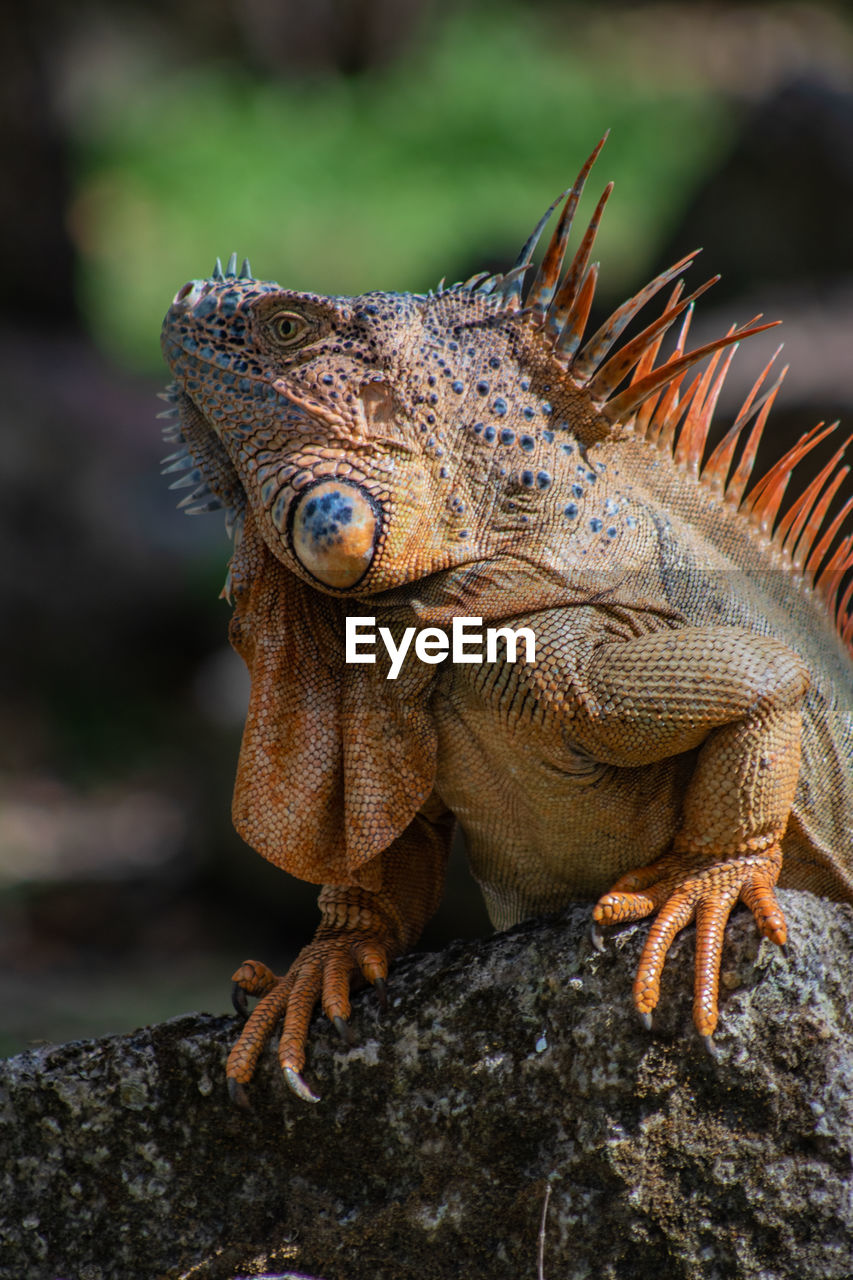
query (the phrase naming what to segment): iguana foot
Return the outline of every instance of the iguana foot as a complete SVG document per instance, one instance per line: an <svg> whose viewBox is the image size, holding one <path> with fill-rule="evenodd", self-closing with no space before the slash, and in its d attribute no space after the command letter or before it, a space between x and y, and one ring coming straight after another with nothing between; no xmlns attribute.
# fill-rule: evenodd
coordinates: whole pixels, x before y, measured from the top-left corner
<svg viewBox="0 0 853 1280"><path fill-rule="evenodd" d="M626 873L597 903L593 912L594 925L618 925L658 913L644 946L633 988L634 1003L645 1025L651 1027L651 1014L659 1000L661 974L669 948L678 932L695 917L697 927L693 1019L708 1048L718 1020L718 992L722 947L726 922L738 899L744 902L752 912L762 935L782 946L786 939L786 923L774 893L783 857L777 843L762 851L714 861L694 853L674 852L645 867Z"/></svg>
<svg viewBox="0 0 853 1280"><path fill-rule="evenodd" d="M320 1101L302 1078L308 1029L317 1000L322 999L323 1009L347 1044L354 1043L348 1024L351 986L365 979L377 986L384 1007L389 954L385 944L374 935L365 931L323 930L300 953L284 977L277 977L264 963L248 960L233 975L235 1008L245 1017L247 1010L246 996L256 996L259 1002L248 1018L239 1038L229 1056L226 1071L230 1096L238 1105L249 1107L245 1085L251 1080L260 1054L283 1018L283 1028L279 1043L279 1060L289 1088L306 1102Z"/></svg>

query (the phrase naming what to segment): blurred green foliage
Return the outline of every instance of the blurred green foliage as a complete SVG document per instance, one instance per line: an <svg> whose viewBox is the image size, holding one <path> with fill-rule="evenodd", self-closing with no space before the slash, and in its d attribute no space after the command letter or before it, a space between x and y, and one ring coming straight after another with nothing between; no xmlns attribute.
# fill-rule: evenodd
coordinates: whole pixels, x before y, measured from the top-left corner
<svg viewBox="0 0 853 1280"><path fill-rule="evenodd" d="M495 6L450 16L392 67L358 76L269 81L225 65L161 70L151 58L126 79L109 75L74 127L78 190L70 221L80 254L82 302L96 340L123 364L150 372L160 367L156 336L169 299L188 277L208 275L216 255L249 254L255 273L298 289L345 294L374 289L424 289L514 254L543 208L575 173L605 128L613 132L590 189L596 198L608 177L619 180L599 238L605 299L638 279L698 178L728 139L727 107L705 88L632 75L626 51L617 39L608 55L592 54L572 38L570 26Z"/></svg>

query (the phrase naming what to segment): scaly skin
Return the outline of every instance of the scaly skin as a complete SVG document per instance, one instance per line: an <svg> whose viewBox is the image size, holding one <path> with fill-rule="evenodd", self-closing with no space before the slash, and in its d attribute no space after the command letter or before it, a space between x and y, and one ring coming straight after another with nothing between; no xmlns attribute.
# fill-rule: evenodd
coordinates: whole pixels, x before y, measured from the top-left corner
<svg viewBox="0 0 853 1280"><path fill-rule="evenodd" d="M236 603L230 638L251 672L252 688L234 798L234 822L250 845L292 873L322 885L318 934L281 979L253 960L235 973L240 1008L249 994L259 998L227 1065L231 1093L242 1102L260 1052L282 1018L279 1058L291 1088L313 1101L302 1075L309 1020L317 1001L346 1037L350 987L364 979L383 988L390 960L413 945L440 898L453 822L460 822L492 918L498 928L580 897L595 900L594 929L654 915L633 990L637 1010L649 1025L668 948L680 928L697 921L694 1022L709 1042L717 1022L718 979L726 920L739 899L750 908L762 934L782 944L786 925L773 891L777 882L853 902L853 687L846 574L852 550L830 503L844 477L836 457L788 514L779 515L783 475L817 440L814 432L743 498L755 445L772 398L756 385L735 428L709 458L704 443L725 368L721 353L748 329L710 343L711 363L685 390L687 370L710 349L684 354L685 324L674 356L657 363L660 336L686 309L677 284L660 321L612 353L623 324L688 264L677 264L581 343L596 276L587 261L604 197L570 267L560 276L571 219L596 149L570 193L542 265L521 306L523 271L422 296L384 293L337 299L294 293L230 268L181 288L165 320L162 346L173 373L170 470L189 470L191 510L222 504L237 532L228 585ZM344 620L365 614L399 641L406 626L448 628L455 615L534 629L537 661L428 665L409 652L395 681L382 644L373 664L345 664Z"/></svg>

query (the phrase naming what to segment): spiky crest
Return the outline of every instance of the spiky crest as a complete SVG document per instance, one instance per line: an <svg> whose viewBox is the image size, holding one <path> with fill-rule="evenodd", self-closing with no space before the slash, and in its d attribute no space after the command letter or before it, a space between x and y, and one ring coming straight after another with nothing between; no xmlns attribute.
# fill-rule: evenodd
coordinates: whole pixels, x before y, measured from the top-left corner
<svg viewBox="0 0 853 1280"><path fill-rule="evenodd" d="M550 207L528 239L512 272L473 283L471 288L492 294L501 308L523 324L538 327L573 384L587 392L602 421L602 434L629 431L672 456L673 462L729 506L820 595L845 644L853 654L853 581L843 586L853 567L853 532L837 538L853 508L852 495L830 521L830 504L851 470L840 462L853 437L849 437L780 519L780 508L793 468L839 426L819 424L792 446L746 493L762 433L786 369L782 369L770 388L758 395L779 353L780 347L754 382L732 427L703 463L713 413L738 342L774 326L753 322L730 329L725 336L687 351L686 342L694 301L720 278L716 276L682 299L683 281L679 278L661 315L606 359L627 325L645 304L691 265L696 253L689 254L617 308L593 336L584 340L599 270L589 260L601 216L613 185L607 185L572 261L560 280L575 212L590 171L606 139L605 134L583 166L573 186ZM537 273L523 299L523 278L532 266L532 255L551 214L565 196L565 203ZM682 329L672 354L657 364L662 338L683 313ZM707 367L683 390L682 385L688 370L709 356Z"/></svg>

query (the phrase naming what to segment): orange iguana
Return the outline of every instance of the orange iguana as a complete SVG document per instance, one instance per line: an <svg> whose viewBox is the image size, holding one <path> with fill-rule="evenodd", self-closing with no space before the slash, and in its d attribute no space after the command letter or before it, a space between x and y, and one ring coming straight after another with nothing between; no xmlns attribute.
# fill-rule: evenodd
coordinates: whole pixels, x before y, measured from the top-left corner
<svg viewBox="0 0 853 1280"><path fill-rule="evenodd" d="M367 979L383 992L389 961L413 946L440 898L453 823L459 821L494 924L499 928L580 897L595 900L593 929L654 915L634 986L635 1006L649 1025L667 949L680 928L697 920L694 1022L709 1044L717 1021L718 976L726 920L738 900L748 904L762 934L782 944L786 925L773 891L776 882L853 903L853 534L843 529L853 501L832 503L848 471L836 455L782 516L779 508L791 468L834 428L816 427L746 493L757 444L778 385L761 375L731 429L707 457L708 427L735 343L760 329L745 327L684 353L694 294L682 297L683 259L618 309L595 334L584 334L599 268L588 260L609 186L567 270L563 263L573 216L598 146L569 192L541 266L524 286L545 214L512 270L419 295L387 293L327 298L254 280L247 263L183 285L166 315L162 346L172 370L168 471L184 471L190 512L224 506L236 543L225 590L235 596L230 638L251 672L251 695L233 800L236 828L255 849L296 876L321 884L319 931L282 978L250 960L235 975L239 998L260 997L228 1061L229 1088L240 1102L261 1050L283 1017L279 1055L289 1086L305 1099L315 1098L301 1077L310 1016L318 1000L346 1037L351 982ZM674 287L661 315L629 341L619 337L643 305L670 284ZM478 662L472 635L491 624L501 659ZM507 647L521 627L533 632L536 654ZM681 317L680 337L668 358L659 354L663 335ZM455 619L472 619L455 654L447 638Z"/></svg>

